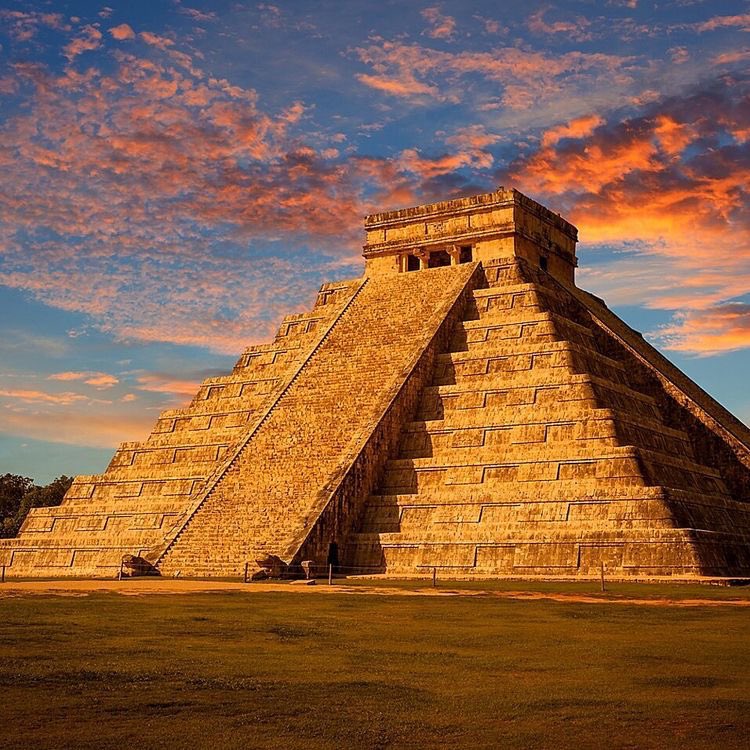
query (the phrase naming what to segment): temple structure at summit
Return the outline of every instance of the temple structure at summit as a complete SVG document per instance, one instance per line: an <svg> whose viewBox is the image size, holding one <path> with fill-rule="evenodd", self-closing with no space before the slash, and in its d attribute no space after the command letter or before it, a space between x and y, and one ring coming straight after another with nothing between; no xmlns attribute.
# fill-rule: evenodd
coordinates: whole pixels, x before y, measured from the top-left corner
<svg viewBox="0 0 750 750"><path fill-rule="evenodd" d="M605 568L610 578L630 579L750 576L750 431L610 311L603 301L575 286L577 228L519 192L501 188L491 193L372 215L365 218L364 273L361 278L324 284L311 311L285 317L273 342L245 349L231 372L205 381L187 407L163 412L146 440L121 444L103 475L77 477L61 507L32 509L17 538L0 542L0 562L11 576L117 576L124 554L141 558L162 575L238 576L265 556L281 560L292 573L306 560L347 570L399 576L482 577L591 577Z"/></svg>

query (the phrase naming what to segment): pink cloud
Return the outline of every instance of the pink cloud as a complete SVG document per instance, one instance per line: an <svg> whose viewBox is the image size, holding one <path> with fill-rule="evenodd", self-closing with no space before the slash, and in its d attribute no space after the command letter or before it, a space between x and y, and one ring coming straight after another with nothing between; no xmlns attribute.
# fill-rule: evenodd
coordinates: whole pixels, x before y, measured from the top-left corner
<svg viewBox="0 0 750 750"><path fill-rule="evenodd" d="M134 39L135 37L135 33L131 27L126 22L117 26L110 28L109 32L115 40L120 41Z"/></svg>
<svg viewBox="0 0 750 750"><path fill-rule="evenodd" d="M214 21L217 17L216 13L209 11L205 11L185 6L178 5L178 12L188 16L195 21Z"/></svg>
<svg viewBox="0 0 750 750"><path fill-rule="evenodd" d="M48 380L67 381L80 381L100 389L109 388L119 383L119 379L115 376L107 373L87 371L65 371L67 372L56 373L49 376Z"/></svg>
<svg viewBox="0 0 750 750"><path fill-rule="evenodd" d="M37 390L25 389L0 389L0 397L6 399L14 400L24 402L39 402L48 404L63 405L69 405L73 403L87 400L86 396L70 392L52 393Z"/></svg>
<svg viewBox="0 0 750 750"><path fill-rule="evenodd" d="M421 15L429 23L429 28L425 33L430 37L435 39L452 40L455 34L456 22L453 17L442 14L437 7L429 7L421 10Z"/></svg>
<svg viewBox="0 0 750 750"><path fill-rule="evenodd" d="M551 9L548 7L539 10L529 17L527 24L530 31L535 34L546 35L564 34L568 37L580 41L591 39L591 34L585 31L591 24L589 20L584 17L578 17L573 21L557 21L550 23L545 20L545 14Z"/></svg>
<svg viewBox="0 0 750 750"><path fill-rule="evenodd" d="M4 22L7 31L14 40L21 42L28 41L35 37L40 26L62 31L67 31L71 28L61 13L49 13L0 9L0 19Z"/></svg>
<svg viewBox="0 0 750 750"><path fill-rule="evenodd" d="M477 76L501 90L499 105L514 109L525 109L578 92L594 84L612 87L613 83L625 81L631 58L601 53L587 53L576 51L555 55L513 47L500 47L488 52L461 51L449 52L406 43L375 38L370 45L353 50L361 61L373 69L373 73L357 74L357 79L366 85L392 95L418 101L426 96L439 101L459 102L465 95L466 87L461 84L465 76Z"/></svg>
<svg viewBox="0 0 750 750"><path fill-rule="evenodd" d="M165 50L170 47L174 46L175 42L173 40L166 37L157 35L151 32L146 31L139 33L139 36L143 41L152 46L157 47L160 49Z"/></svg>
<svg viewBox="0 0 750 750"><path fill-rule="evenodd" d="M695 28L699 31L711 31L724 28L738 28L744 31L750 31L750 14L736 15L716 16L704 22L698 23Z"/></svg>
<svg viewBox="0 0 750 750"><path fill-rule="evenodd" d="M92 51L98 49L101 43L102 35L98 28L92 25L87 25L83 27L80 35L67 44L63 50L63 54L71 62L78 56L88 51Z"/></svg>

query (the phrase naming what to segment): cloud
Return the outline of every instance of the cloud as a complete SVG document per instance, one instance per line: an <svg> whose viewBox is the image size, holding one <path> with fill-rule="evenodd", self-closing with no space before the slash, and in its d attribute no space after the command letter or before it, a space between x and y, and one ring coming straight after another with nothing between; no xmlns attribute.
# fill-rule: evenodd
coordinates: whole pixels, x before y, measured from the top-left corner
<svg viewBox="0 0 750 750"><path fill-rule="evenodd" d="M663 99L646 105L641 114L624 120L597 115L558 125L542 133L538 148L518 159L503 176L579 224L584 250L600 246L620 248L628 257L587 271L582 276L598 290L624 302L675 312L674 322L656 336L666 347L699 353L750 345L750 338L741 338L744 311L734 301L750 289L750 144L744 136L750 126L750 79L725 76L680 98Z"/></svg>
<svg viewBox="0 0 750 750"><path fill-rule="evenodd" d="M557 144L561 139L568 138L574 138L579 139L591 135L594 129L605 122L599 115L593 114L577 118L569 122L550 128L544 132L541 139L541 143L543 147L548 148Z"/></svg>
<svg viewBox="0 0 750 750"><path fill-rule="evenodd" d="M95 413L82 408L77 402L69 404L58 404L48 411L43 408L32 411L16 411L3 409L2 416L3 431L7 434L52 442L101 448L118 446L122 441L144 440L153 426L154 416L131 408L124 412L114 411L110 406Z"/></svg>
<svg viewBox="0 0 750 750"><path fill-rule="evenodd" d="M736 302L728 302L702 310L693 310L676 313L674 324L663 327L651 334L668 349L706 356L721 354L750 347L750 304Z"/></svg>
<svg viewBox="0 0 750 750"><path fill-rule="evenodd" d="M188 373L180 376L171 373L151 372L136 374L136 380L139 390L143 391L168 394L181 397L191 397L196 394L203 379L225 373L213 370Z"/></svg>
<svg viewBox="0 0 750 750"><path fill-rule="evenodd" d="M428 22L429 26L425 33L428 36L434 39L452 40L455 34L456 22L454 18L450 16L443 15L437 7L428 7L421 11L422 17Z"/></svg>
<svg viewBox="0 0 750 750"><path fill-rule="evenodd" d="M153 32L144 31L139 34L139 36L143 41L152 46L158 47L160 49L165 50L170 47L173 47L175 43L172 39L154 34Z"/></svg>
<svg viewBox="0 0 750 750"><path fill-rule="evenodd" d="M198 71L186 54L160 37L148 37L148 57L115 50L112 67L105 72L96 67L55 74L38 65L18 64L13 71L26 99L26 108L8 119L0 132L4 148L0 150L0 265L4 285L26 291L49 305L85 314L100 329L122 340L166 341L234 353L272 334L280 315L310 303L316 285L339 267L341 257L356 263L352 249L358 243L362 216L387 200L413 200L414 177L393 167L385 158L341 157L336 133L312 147L305 144L298 129L307 111L298 101L273 113L259 108L257 93ZM303 256L303 248L313 242L328 250Z"/></svg>
<svg viewBox="0 0 750 750"><path fill-rule="evenodd" d="M92 51L99 48L102 38L101 32L93 25L86 25L81 29L81 34L64 47L63 51L63 55L71 62L78 56L88 51Z"/></svg>
<svg viewBox="0 0 750 750"><path fill-rule="evenodd" d="M696 30L700 32L728 28L738 28L743 31L750 31L750 14L741 14L743 15L721 16L715 16L708 20L695 25Z"/></svg>
<svg viewBox="0 0 750 750"><path fill-rule="evenodd" d="M79 394L70 392L52 393L36 390L26 389L0 389L0 398L29 403L41 402L46 404L65 405L69 405L73 403L88 400L86 396Z"/></svg>
<svg viewBox="0 0 750 750"><path fill-rule="evenodd" d="M49 380L66 381L80 381L100 389L110 388L118 384L120 380L115 376L107 373L88 371L68 371L53 374L48 377Z"/></svg>
<svg viewBox="0 0 750 750"><path fill-rule="evenodd" d="M530 31L535 34L544 35L549 35L564 34L569 38L579 41L583 41L591 39L591 34L585 30L591 25L590 21L584 17L579 16L573 21L557 21L550 23L545 20L545 16L551 8L547 7L539 10L528 18L527 24Z"/></svg>
<svg viewBox="0 0 750 750"><path fill-rule="evenodd" d="M191 18L195 21L214 21L217 17L217 13L210 11L206 11L184 6L178 4L177 8L178 12Z"/></svg>
<svg viewBox="0 0 750 750"><path fill-rule="evenodd" d="M28 42L36 36L40 27L44 27L62 31L70 30L71 26L66 21L63 15L59 13L50 13L0 9L0 20L4 22L6 32L17 42Z"/></svg>
<svg viewBox="0 0 750 750"><path fill-rule="evenodd" d="M586 91L594 85L606 85L610 90L629 81L627 70L634 59L615 55L574 51L555 55L530 49L514 47L499 47L489 51L443 51L403 42L373 38L368 46L356 48L352 52L374 72L356 74L357 79L365 85L391 95L423 103L427 100L458 103L471 91L477 96L476 83L467 86L467 81L483 80L497 102L496 106L510 109L527 110L548 102L562 100Z"/></svg>
<svg viewBox="0 0 750 750"><path fill-rule="evenodd" d="M110 28L109 32L115 40L120 41L134 39L135 37L135 33L131 27L126 22L117 26Z"/></svg>
<svg viewBox="0 0 750 750"><path fill-rule="evenodd" d="M715 56L711 59L711 63L716 66L728 65L732 65L738 62L743 62L750 59L750 48L742 48L744 49L725 52Z"/></svg>

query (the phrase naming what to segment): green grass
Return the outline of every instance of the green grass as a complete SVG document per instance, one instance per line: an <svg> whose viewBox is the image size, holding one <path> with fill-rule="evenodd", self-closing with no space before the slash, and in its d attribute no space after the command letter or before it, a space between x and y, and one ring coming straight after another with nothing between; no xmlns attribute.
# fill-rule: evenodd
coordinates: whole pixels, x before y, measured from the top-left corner
<svg viewBox="0 0 750 750"><path fill-rule="evenodd" d="M0 599L0 747L85 748L397 748L746 748L750 734L750 608L724 606L695 608L522 601L489 597L427 597L321 594L296 591L269 593L250 592L129 597L104 593L81 598L29 597ZM651 589L635 587L640 598Z"/></svg>

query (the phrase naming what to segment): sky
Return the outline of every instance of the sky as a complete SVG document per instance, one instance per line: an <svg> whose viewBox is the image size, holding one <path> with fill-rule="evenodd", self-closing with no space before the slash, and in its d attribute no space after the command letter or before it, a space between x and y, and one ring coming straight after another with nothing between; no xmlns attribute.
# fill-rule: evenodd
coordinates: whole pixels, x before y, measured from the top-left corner
<svg viewBox="0 0 750 750"><path fill-rule="evenodd" d="M267 3L136 0L126 3L0 1L0 472L23 474L43 484L56 476L102 472L119 441L145 439L160 410L186 404L202 379L228 371L245 346L271 339L282 316L310 308L320 283L361 275L364 214L514 186L579 227L579 285L606 299L610 307L744 422L750 416L750 1L628 0L549 2L296 1Z"/></svg>

